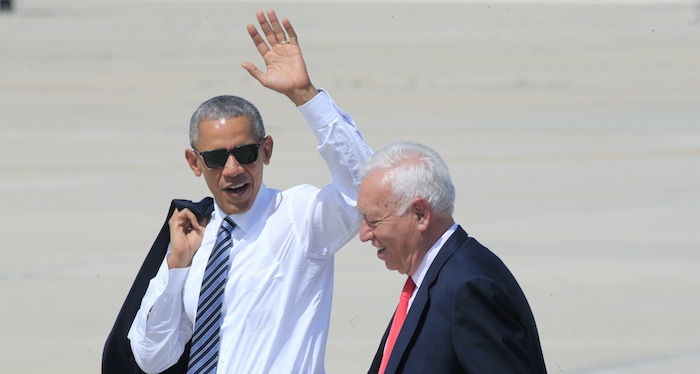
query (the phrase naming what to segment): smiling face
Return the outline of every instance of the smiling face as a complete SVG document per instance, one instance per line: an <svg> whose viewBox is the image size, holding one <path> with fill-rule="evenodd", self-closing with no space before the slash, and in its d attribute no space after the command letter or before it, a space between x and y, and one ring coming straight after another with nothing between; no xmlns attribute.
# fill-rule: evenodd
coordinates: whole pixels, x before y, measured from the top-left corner
<svg viewBox="0 0 700 374"><path fill-rule="evenodd" d="M219 169L212 169L206 166L202 157L192 149L187 149L185 155L189 165L197 177L203 176L217 204L226 215L246 213L251 207L263 182L263 166L268 164L271 157L273 145L272 138L268 136L260 147L257 160L249 164L242 165L230 154L225 166ZM205 120L199 124L199 135L195 145L196 149L202 152L217 149L231 149L239 145L259 143L261 139L255 136L249 117L237 117L223 120Z"/></svg>
<svg viewBox="0 0 700 374"><path fill-rule="evenodd" d="M364 178L360 187L358 199L358 209L363 218L359 235L361 241L370 242L377 250L377 257L384 261L387 268L408 275L412 275L420 264L428 248L425 244L424 232L427 228L427 220L429 216L425 210L425 200L419 198L413 201L406 213L400 215L396 215L397 205L392 195L390 185L382 182L382 173L373 173Z"/></svg>

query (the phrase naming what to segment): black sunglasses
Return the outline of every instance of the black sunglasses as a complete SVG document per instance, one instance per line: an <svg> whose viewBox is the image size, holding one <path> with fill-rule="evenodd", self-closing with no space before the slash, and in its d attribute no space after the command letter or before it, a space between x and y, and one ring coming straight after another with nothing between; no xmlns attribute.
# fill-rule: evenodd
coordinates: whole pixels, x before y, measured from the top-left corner
<svg viewBox="0 0 700 374"><path fill-rule="evenodd" d="M194 151L201 155L207 167L214 169L219 169L224 167L228 160L229 155L233 155L237 162L242 165L253 163L257 160L259 147L264 143L264 137L258 144L250 144L240 145L230 149L218 149L200 152L196 148L192 147Z"/></svg>

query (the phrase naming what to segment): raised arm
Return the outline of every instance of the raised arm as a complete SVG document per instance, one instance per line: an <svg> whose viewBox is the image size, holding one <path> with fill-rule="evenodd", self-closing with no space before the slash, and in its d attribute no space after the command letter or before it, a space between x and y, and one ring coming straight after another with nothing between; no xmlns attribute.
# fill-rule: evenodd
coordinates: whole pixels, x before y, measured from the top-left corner
<svg viewBox="0 0 700 374"><path fill-rule="evenodd" d="M262 35L253 24L247 24L247 30L253 42L263 58L268 72L261 71L252 62L244 62L240 65L245 69L265 87L286 95L297 106L301 106L313 98L318 92L311 82L306 67L298 42L297 35L289 20L285 18L279 21L274 10L269 10L266 16L261 10L256 13Z"/></svg>

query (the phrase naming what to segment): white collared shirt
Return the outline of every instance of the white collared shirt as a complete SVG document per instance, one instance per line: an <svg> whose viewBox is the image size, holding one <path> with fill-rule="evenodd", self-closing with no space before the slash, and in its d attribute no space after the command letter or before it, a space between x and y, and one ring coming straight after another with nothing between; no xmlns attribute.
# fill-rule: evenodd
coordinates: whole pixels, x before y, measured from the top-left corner
<svg viewBox="0 0 700 374"><path fill-rule="evenodd" d="M408 313L415 297L432 263L444 244L452 235L458 227L457 223L453 223L453 224L428 251L422 260L415 272L411 277L416 285L416 287L409 301L407 312Z"/></svg>
<svg viewBox="0 0 700 374"><path fill-rule="evenodd" d="M360 221L356 208L357 193L360 182L359 164L372 153L357 130L351 117L338 109L324 90L299 109L312 127L319 143L318 150L328 165L334 182L321 189L308 185L302 185L283 191L269 189L263 184L250 210L243 214L230 216L237 226L232 233L233 246L231 251L229 277L225 288L218 373L322 373L330 316L333 286L333 255L358 232ZM192 335L200 288L206 264L223 217L216 205L200 246L189 268L169 270L165 260L154 279L150 283L140 309L128 334L137 363L147 372L160 372L176 363Z"/></svg>

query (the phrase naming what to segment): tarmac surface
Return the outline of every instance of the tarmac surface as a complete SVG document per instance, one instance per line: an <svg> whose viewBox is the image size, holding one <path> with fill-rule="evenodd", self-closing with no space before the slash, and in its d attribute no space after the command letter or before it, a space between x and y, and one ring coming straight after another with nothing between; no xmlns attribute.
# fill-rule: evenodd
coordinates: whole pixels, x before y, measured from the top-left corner
<svg viewBox="0 0 700 374"><path fill-rule="evenodd" d="M353 115L368 143L376 150L394 139L421 142L436 148L448 163L457 189L456 219L469 233L500 256L517 277L533 307L549 373L695 373L700 365L700 28L698 2L605 2L566 4L559 2L335 2L327 1L260 3L229 1L24 1L14 1L14 12L0 12L0 203L6 209L0 231L5 259L0 266L0 360L6 373L98 373L103 344L140 264L162 224L171 198L199 199L209 194L203 181L193 177L184 160L189 116L203 100L224 93L245 96L258 106L275 141L275 154L264 175L267 186L281 189L305 182L320 186L330 181L301 115L285 97L263 88L239 66L243 60L263 64L244 28L258 9L274 8L295 25L313 82L328 90L338 104ZM397 302L404 277L386 269L371 246L354 239L337 255L334 303L326 361L327 373L365 373Z"/></svg>

